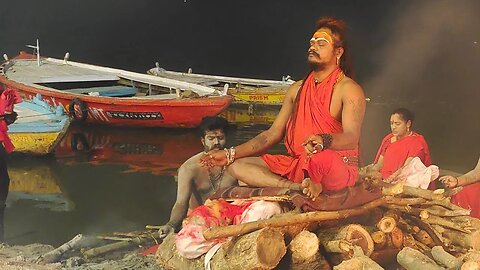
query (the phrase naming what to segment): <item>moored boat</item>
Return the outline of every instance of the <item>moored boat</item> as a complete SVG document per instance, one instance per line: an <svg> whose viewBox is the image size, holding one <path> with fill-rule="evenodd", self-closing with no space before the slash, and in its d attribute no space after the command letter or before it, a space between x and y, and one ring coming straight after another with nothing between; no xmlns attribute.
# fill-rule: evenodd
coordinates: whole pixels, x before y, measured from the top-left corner
<svg viewBox="0 0 480 270"><path fill-rule="evenodd" d="M23 101L15 106L15 111L18 115L17 120L9 126L8 133L15 147L15 152L21 152L37 154L47 154L52 152L55 147L64 136L70 123L69 117L63 113L63 107L52 107L42 100L39 94L29 101Z"/></svg>
<svg viewBox="0 0 480 270"><path fill-rule="evenodd" d="M48 104L62 106L76 120L92 123L120 126L162 127L194 127L198 125L203 117L217 115L231 103L232 98L212 88L195 84L143 74L116 69L68 61L68 54L65 59L41 58L38 53L34 55L21 52L19 56L4 62L0 67L0 82L18 91L28 100L32 99L38 92Z"/></svg>
<svg viewBox="0 0 480 270"><path fill-rule="evenodd" d="M191 73L191 69L186 73L171 71L160 68L157 62L157 67L148 70L147 73L164 78L168 78L178 80L194 83L211 87L218 89L228 89L228 94L234 97L234 103L241 104L278 105L282 105L285 94L288 88L294 82L288 75L280 80L269 80L246 78L223 76Z"/></svg>

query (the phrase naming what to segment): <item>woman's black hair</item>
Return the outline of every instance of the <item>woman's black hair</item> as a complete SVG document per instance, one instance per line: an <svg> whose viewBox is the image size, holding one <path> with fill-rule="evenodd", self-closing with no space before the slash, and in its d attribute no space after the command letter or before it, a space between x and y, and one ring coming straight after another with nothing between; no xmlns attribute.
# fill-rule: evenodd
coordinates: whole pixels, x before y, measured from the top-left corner
<svg viewBox="0 0 480 270"><path fill-rule="evenodd" d="M405 108L397 108L399 109L395 109L391 114L391 115L396 114L400 115L401 118L406 122L411 121L412 125L415 117L415 116L413 112Z"/></svg>

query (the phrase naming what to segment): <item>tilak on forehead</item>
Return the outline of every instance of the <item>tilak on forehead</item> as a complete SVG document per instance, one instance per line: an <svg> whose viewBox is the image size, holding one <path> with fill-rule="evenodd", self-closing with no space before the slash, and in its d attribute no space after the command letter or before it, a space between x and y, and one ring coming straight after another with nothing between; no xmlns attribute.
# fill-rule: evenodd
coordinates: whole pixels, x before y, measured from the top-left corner
<svg viewBox="0 0 480 270"><path fill-rule="evenodd" d="M311 37L311 41L318 41L316 42L323 40L333 45L334 43L332 36L328 33L324 31L319 31L321 30L314 32L312 39Z"/></svg>

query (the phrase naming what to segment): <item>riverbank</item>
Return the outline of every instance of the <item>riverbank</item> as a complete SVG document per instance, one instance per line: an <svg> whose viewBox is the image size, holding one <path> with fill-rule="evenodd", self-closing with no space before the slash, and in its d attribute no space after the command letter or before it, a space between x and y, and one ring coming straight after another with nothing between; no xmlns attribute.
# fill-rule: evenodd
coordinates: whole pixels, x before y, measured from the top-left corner
<svg viewBox="0 0 480 270"><path fill-rule="evenodd" d="M34 243L35 244L10 246L5 244L0 244L0 269L9 270L29 269L36 270L52 270L56 269L79 270L124 269L136 269L161 270L162 268L155 264L154 258L154 254L148 255L141 255L142 249L138 248L131 250L112 253L105 256L101 256L90 259L85 259L79 254L71 253L58 262L54 263L45 264L37 262L40 256L55 249L53 246Z"/></svg>

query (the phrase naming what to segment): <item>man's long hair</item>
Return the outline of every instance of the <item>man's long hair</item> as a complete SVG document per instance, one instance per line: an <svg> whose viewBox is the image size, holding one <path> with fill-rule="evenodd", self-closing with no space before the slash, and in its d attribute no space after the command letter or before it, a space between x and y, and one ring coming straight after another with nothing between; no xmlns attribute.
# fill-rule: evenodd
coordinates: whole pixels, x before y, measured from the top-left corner
<svg viewBox="0 0 480 270"><path fill-rule="evenodd" d="M347 24L342 20L332 17L321 17L317 20L316 25L315 32L322 28L327 28L331 31L334 36L334 43L333 45L335 49L341 47L345 50L344 51L340 60L339 66L345 75L351 78L353 77L353 70L351 65L351 61L350 52L348 48L346 40ZM299 102L299 98L303 89L306 80L308 76L308 74L303 80L302 84L295 98L293 112L291 116L291 126L290 131L292 135L292 144L293 142L293 130L295 129L296 121L296 115L298 110ZM287 142L286 144L287 149L289 144Z"/></svg>
<svg viewBox="0 0 480 270"><path fill-rule="evenodd" d="M341 47L345 50L340 60L339 65L344 74L349 77L353 77L353 70L351 64L351 60L350 51L347 44L346 40L347 24L342 20L332 17L322 17L317 20L316 25L316 31L321 28L327 28L331 31L334 36L334 43L333 45L335 49Z"/></svg>

